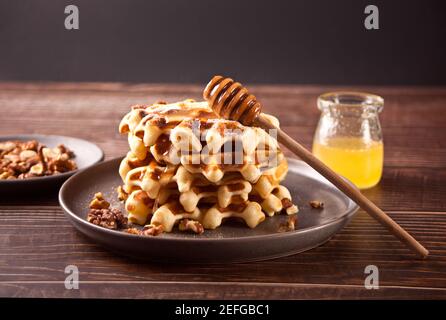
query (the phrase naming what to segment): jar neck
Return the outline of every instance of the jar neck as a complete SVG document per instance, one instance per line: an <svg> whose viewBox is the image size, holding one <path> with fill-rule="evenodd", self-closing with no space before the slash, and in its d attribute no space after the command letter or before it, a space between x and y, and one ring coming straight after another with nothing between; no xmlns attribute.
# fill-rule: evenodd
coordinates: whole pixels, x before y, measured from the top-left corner
<svg viewBox="0 0 446 320"><path fill-rule="evenodd" d="M379 112L375 107L370 108L368 107L359 107L355 106L353 107L349 106L333 105L322 110L323 115L328 115L335 118L347 118L368 119L373 118L378 116Z"/></svg>
<svg viewBox="0 0 446 320"><path fill-rule="evenodd" d="M318 107L323 113L331 115L333 117L342 117L340 118L348 117L367 118L376 116L382 111L384 103L383 99L379 96L367 93L345 92L332 92L321 95L318 99Z"/></svg>

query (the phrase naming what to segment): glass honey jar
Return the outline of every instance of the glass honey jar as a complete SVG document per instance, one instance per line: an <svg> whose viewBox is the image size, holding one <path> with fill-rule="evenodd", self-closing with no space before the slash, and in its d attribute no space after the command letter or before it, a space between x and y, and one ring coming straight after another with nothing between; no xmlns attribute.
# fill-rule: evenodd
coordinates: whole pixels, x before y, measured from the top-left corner
<svg viewBox="0 0 446 320"><path fill-rule="evenodd" d="M316 103L321 112L321 116L316 131L313 142L313 154L340 175L345 177L355 184L359 189L366 189L375 186L380 180L382 175L384 150L382 132L379 119L379 113L383 110L384 100L379 96L367 93L347 92L333 92L320 95Z"/></svg>

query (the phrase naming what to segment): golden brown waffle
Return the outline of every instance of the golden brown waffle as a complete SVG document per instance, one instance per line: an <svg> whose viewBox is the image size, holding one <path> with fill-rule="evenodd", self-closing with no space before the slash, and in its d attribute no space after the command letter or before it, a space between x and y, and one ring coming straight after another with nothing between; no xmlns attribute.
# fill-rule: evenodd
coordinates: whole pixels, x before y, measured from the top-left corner
<svg viewBox="0 0 446 320"><path fill-rule="evenodd" d="M154 156L163 154L166 158L162 159L172 164L177 164L178 156L195 152L210 154L218 154L225 144L231 141L240 143L241 149L246 155L251 155L258 149L266 149L273 150L277 149L277 141L262 129L254 127L246 127L237 122L219 118L208 106L206 102L195 102L191 99L172 104L155 104L151 106L135 106L122 120L119 127L119 132L128 134L130 149L138 159L143 160L149 151L153 152ZM279 122L274 117L268 116L272 123ZM203 152L203 145L207 149Z"/></svg>
<svg viewBox="0 0 446 320"><path fill-rule="evenodd" d="M158 208L153 214L151 220L151 224L156 225L162 225L164 230L169 233L173 228L181 219L190 219L200 221L204 228L209 229L214 229L221 225L223 220L229 218L235 218L243 220L250 228L254 228L266 218L262 211L261 207L258 203L248 201L243 204L237 205L231 205L225 208L221 208L216 205L209 207L198 207L192 211L188 212L177 202L170 202Z"/></svg>
<svg viewBox="0 0 446 320"><path fill-rule="evenodd" d="M291 196L286 188L279 185L287 170L287 163L284 158L280 165L264 172L256 184L252 184L245 180L239 174L229 175L217 185L203 178L200 174L192 174L180 165L175 174L166 168L151 165L131 169L125 176L124 190L131 194L126 202L126 208L130 215L130 221L140 223L146 219L151 212L146 209L148 200L140 206L137 202L141 198L141 189L151 200L156 198L158 206L166 203L168 198L174 195L185 211L192 212L200 203L216 203L220 208L225 208L232 204L243 204L249 199L257 201L262 207L264 212L270 216L284 209L282 199L291 200ZM297 212L297 206L292 208L286 208L287 213L291 214ZM153 175L153 171L163 172L161 175Z"/></svg>
<svg viewBox="0 0 446 320"><path fill-rule="evenodd" d="M218 227L225 218L237 218L243 220L250 227L254 227L266 218L264 212L269 216L283 210L290 214L297 212L297 207L291 203L291 196L288 190L280 184L287 172L287 162L274 139L262 129L244 126L237 122L219 119L208 106L206 102L195 102L191 99L172 104L156 104L149 106L134 106L121 122L119 131L128 134L130 151L120 164L119 173L124 183L123 190L128 195L125 206L129 214L129 222L141 224L163 225L163 230L169 232L177 222L183 219L191 219L201 222L204 228L211 229ZM274 125L279 125L276 118L267 116Z"/></svg>

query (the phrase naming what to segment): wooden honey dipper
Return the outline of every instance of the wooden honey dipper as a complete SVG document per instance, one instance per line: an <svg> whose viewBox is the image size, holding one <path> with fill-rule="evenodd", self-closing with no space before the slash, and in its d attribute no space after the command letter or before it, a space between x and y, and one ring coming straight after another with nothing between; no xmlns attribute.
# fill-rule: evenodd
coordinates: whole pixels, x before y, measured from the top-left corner
<svg viewBox="0 0 446 320"><path fill-rule="evenodd" d="M293 139L280 129L271 124L261 113L261 106L254 95L249 94L248 90L239 83L229 78L225 78L221 76L214 76L206 87L203 93L204 100L207 100L212 109L223 118L238 121L246 126L257 126L267 130L272 129L277 130L277 140L298 156L323 176L355 202L371 216L384 226L396 237L424 259L430 252L424 247L413 237L384 212L362 194L358 189L353 187L316 157L304 147Z"/></svg>

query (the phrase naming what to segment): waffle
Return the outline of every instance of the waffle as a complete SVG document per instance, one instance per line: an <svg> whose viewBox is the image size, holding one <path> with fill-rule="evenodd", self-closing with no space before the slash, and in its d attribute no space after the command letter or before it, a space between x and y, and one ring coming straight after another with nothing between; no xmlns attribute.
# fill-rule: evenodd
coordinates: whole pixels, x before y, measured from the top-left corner
<svg viewBox="0 0 446 320"><path fill-rule="evenodd" d="M151 224L156 225L162 225L164 231L171 232L174 226L183 219L192 219L198 221L200 221L204 228L209 229L214 229L221 225L223 219L230 218L235 218L240 219L246 223L249 227L254 228L266 218L262 211L261 207L258 203L248 201L239 205L232 205L223 209L217 205L209 207L201 207L189 212L184 210L184 208L177 202L171 202L162 206L155 211L151 219Z"/></svg>
<svg viewBox="0 0 446 320"><path fill-rule="evenodd" d="M150 151L154 155L165 155L162 160L174 164L178 164L179 155L185 155L191 152L200 152L204 154L217 154L225 144L231 141L240 142L242 149L247 155L251 155L258 148L277 149L277 141L262 129L254 127L246 127L237 122L219 118L208 106L206 102L195 102L191 99L172 104L156 104L146 107L139 105L133 107L131 111L123 118L119 126L120 133L127 133L130 149L138 159L143 160ZM271 116L267 116L271 122L278 126L278 120ZM202 152L204 142L208 152Z"/></svg>
<svg viewBox="0 0 446 320"><path fill-rule="evenodd" d="M198 207L200 202L205 204L215 203L221 208L225 208L233 204L244 204L248 199L259 203L263 211L270 217L283 209L289 214L297 213L297 206L284 208L283 200L291 200L291 196L288 190L279 184L287 170L287 163L284 159L279 166L265 171L256 184L251 184L239 175L229 175L218 184L213 184L198 174L191 174L180 165L175 174L164 168L162 176L153 175L152 171L163 171L158 167L149 165L145 167L138 167L129 171L124 179L124 191L131 193L126 202L126 209L129 213L129 221L144 225L152 210L147 207L153 207L156 198L158 206L165 204L171 196L176 196L175 201L179 202L186 212L192 212ZM141 173L144 178L140 179ZM132 176L136 179L131 181Z"/></svg>
<svg viewBox="0 0 446 320"><path fill-rule="evenodd" d="M164 231L169 232L179 221L186 219L198 221L207 229L217 228L226 218L235 218L243 221L252 229L265 219L265 214L271 216L282 211L292 214L297 212L297 207L292 204L290 192L279 183L285 178L288 167L286 160L274 139L262 129L253 127L246 127L237 122L219 119L208 106L206 102L195 102L191 99L172 104L159 103L150 106L136 105L122 120L119 127L120 132L128 135L130 150L121 163L119 173L123 181L122 189L127 195L125 205L130 223L162 225ZM279 122L273 116L267 116L270 122L277 126Z"/></svg>

